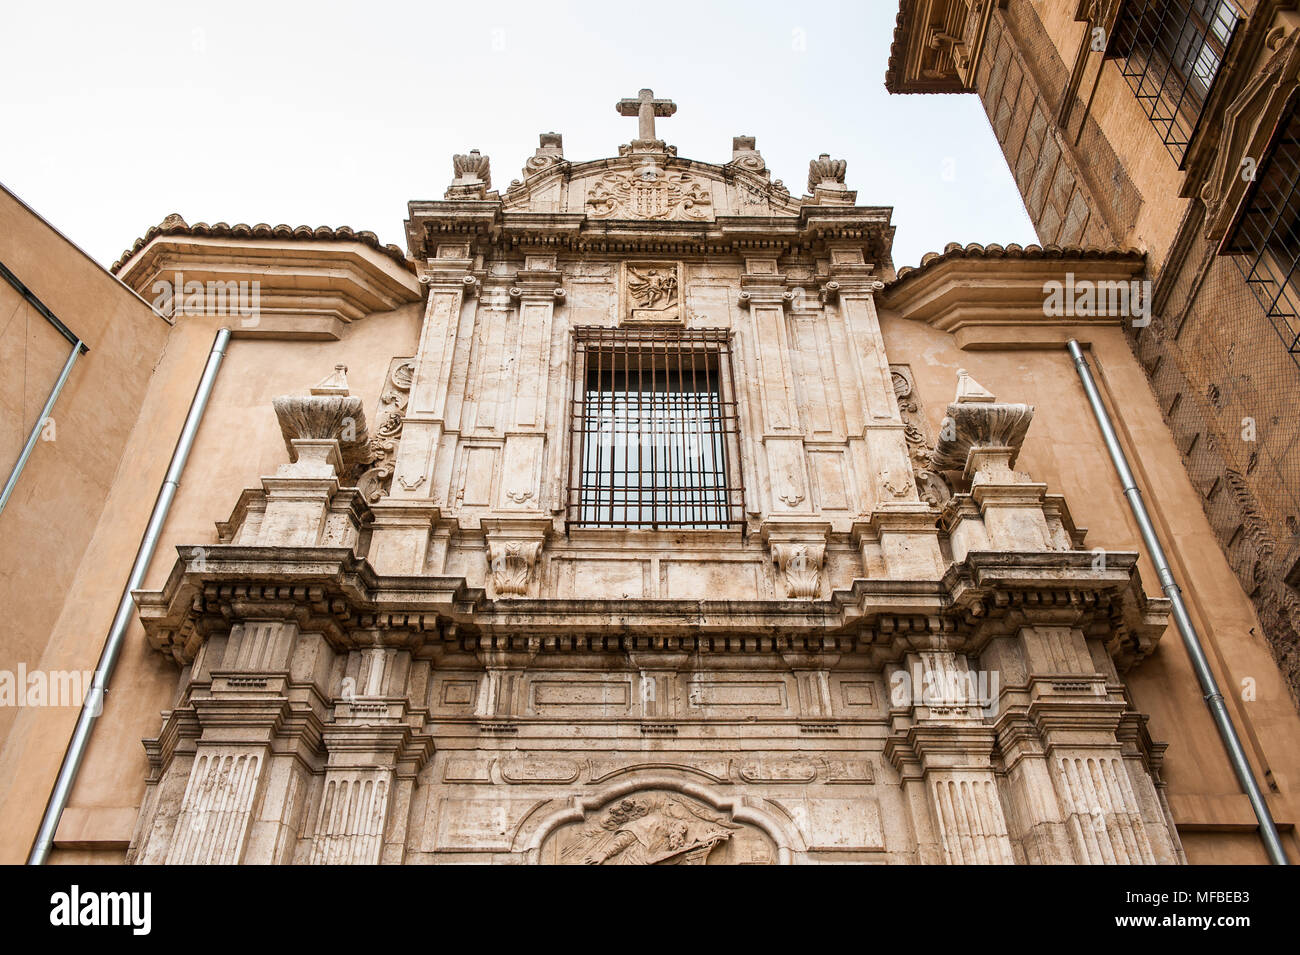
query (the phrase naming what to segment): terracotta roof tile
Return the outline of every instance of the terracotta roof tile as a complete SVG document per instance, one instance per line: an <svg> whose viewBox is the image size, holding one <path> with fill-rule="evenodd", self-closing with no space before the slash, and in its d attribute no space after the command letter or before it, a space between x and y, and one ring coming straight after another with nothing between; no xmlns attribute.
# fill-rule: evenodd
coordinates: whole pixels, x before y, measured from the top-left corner
<svg viewBox="0 0 1300 955"><path fill-rule="evenodd" d="M399 247L391 244L382 244L374 233L367 231L356 231L347 226L335 228L302 226L294 227L284 224L274 226L264 223L253 225L241 223L233 225L224 222L187 224L180 215L173 213L165 218L162 223L151 227L112 265L110 271L115 274L137 253L156 237L164 235L183 235L243 239L282 239L328 241L355 241L372 248L413 272L414 266Z"/></svg>
<svg viewBox="0 0 1300 955"><path fill-rule="evenodd" d="M1144 254L1135 248L1065 247L1054 245L1041 246L1034 244L1024 246L1014 243L1005 246L995 243L983 245L974 242L964 246L954 242L945 246L943 252L929 252L922 257L918 266L905 266L897 270L895 280L887 284L887 288L892 288L915 276L928 271L942 262L958 259L987 259L1000 258L1035 260L1067 259L1102 260L1129 260L1140 261Z"/></svg>

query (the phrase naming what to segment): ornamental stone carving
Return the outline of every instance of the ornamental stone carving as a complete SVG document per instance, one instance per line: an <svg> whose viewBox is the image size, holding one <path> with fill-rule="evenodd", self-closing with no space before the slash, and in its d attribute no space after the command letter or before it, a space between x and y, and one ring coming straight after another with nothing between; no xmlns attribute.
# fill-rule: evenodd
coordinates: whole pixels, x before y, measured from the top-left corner
<svg viewBox="0 0 1300 955"><path fill-rule="evenodd" d="M444 196L448 199L483 199L491 187L490 160L488 156L481 154L478 149L473 149L467 154L457 154L453 156L454 180Z"/></svg>
<svg viewBox="0 0 1300 955"><path fill-rule="evenodd" d="M831 159L829 154L821 154L818 158L810 161L808 183L808 191L815 194L819 188L824 189L843 190L845 186L847 164L846 160Z"/></svg>
<svg viewBox="0 0 1300 955"><path fill-rule="evenodd" d="M943 430L931 460L932 468L943 471L962 470L968 479L986 457L999 456L1007 468L1013 465L1026 436L1034 411L1032 406L1025 404L998 403L993 395L973 380L964 369L959 369L956 399L948 407Z"/></svg>
<svg viewBox="0 0 1300 955"><path fill-rule="evenodd" d="M930 461L933 449L929 439L924 416L916 393L912 372L908 365L890 365L891 379L902 422L918 496L933 507L941 507L952 495L952 489L939 471L933 468Z"/></svg>
<svg viewBox="0 0 1300 955"><path fill-rule="evenodd" d="M762 176L767 176L769 172L762 156L756 146L756 138L751 136L738 136L733 138L733 156L730 164Z"/></svg>
<svg viewBox="0 0 1300 955"><path fill-rule="evenodd" d="M531 176L563 161L563 154L562 135L554 132L539 133L539 145L533 156L527 159L523 172L525 177Z"/></svg>
<svg viewBox="0 0 1300 955"><path fill-rule="evenodd" d="M596 181L589 191L586 203L587 215L596 219L619 218L653 220L708 220L713 216L712 196L705 182L688 173L670 173L661 168L649 165L634 173L607 173Z"/></svg>
<svg viewBox="0 0 1300 955"><path fill-rule="evenodd" d="M414 373L414 358L395 358L391 362L380 399L374 432L369 439L367 469L357 480L357 485L367 501L373 503L388 493L395 464L396 447L402 431Z"/></svg>
<svg viewBox="0 0 1300 955"><path fill-rule="evenodd" d="M825 557L825 546L820 544L787 543L771 545L773 558L785 581L786 596L793 599L817 599L820 595L820 580Z"/></svg>
<svg viewBox="0 0 1300 955"><path fill-rule="evenodd" d="M623 262L621 269L620 297L622 301L621 314L623 323L681 324L684 320L681 305L681 264L677 262L653 261Z"/></svg>
<svg viewBox="0 0 1300 955"><path fill-rule="evenodd" d="M492 543L488 549L488 560L493 583L497 594L501 596L523 596L527 594L529 580L541 549L540 542L509 541Z"/></svg>
<svg viewBox="0 0 1300 955"><path fill-rule="evenodd" d="M693 799L675 793L651 792L631 795L602 810L563 841L559 853L559 861L568 864L608 865L705 865L714 851L731 840L742 827L724 815L711 811Z"/></svg>
<svg viewBox="0 0 1300 955"><path fill-rule="evenodd" d="M346 365L335 365L334 372L312 389L308 395L286 395L273 398L273 404L291 460L296 462L304 451L310 447L320 448L337 442L337 452L341 458L333 465L341 471L364 460L370 438L360 397L350 395L346 379Z"/></svg>

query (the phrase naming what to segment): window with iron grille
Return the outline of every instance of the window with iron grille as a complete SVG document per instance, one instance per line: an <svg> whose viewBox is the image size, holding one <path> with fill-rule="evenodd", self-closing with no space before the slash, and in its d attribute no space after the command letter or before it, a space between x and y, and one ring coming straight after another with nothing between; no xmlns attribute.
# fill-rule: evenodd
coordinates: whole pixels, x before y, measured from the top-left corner
<svg viewBox="0 0 1300 955"><path fill-rule="evenodd" d="M569 526L666 529L744 527L744 505L739 463L738 417L728 329L607 328L580 327L574 333L574 389L571 401L570 455L571 465L566 518Z"/></svg>
<svg viewBox="0 0 1300 955"><path fill-rule="evenodd" d="M1248 284L1266 311L1275 329L1292 355L1300 355L1300 297L1297 293L1300 261L1300 99L1293 93L1291 101L1284 110L1264 158L1256 170L1256 177L1245 196L1241 208L1221 247L1221 252L1234 256Z"/></svg>
<svg viewBox="0 0 1300 955"><path fill-rule="evenodd" d="M1240 19L1234 5L1226 0L1122 0L1107 50L1107 56L1117 58L1120 70L1161 138L1181 167Z"/></svg>

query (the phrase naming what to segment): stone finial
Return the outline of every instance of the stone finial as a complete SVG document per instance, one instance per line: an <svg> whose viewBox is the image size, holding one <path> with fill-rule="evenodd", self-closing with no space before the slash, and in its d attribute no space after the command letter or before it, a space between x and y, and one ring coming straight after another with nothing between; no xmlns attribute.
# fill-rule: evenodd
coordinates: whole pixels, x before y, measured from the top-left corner
<svg viewBox="0 0 1300 955"><path fill-rule="evenodd" d="M350 392L346 377L347 366L343 364L337 364L329 375L309 391L313 395L335 395L348 396Z"/></svg>
<svg viewBox="0 0 1300 955"><path fill-rule="evenodd" d="M956 403L961 404L975 402L995 402L995 396L972 378L964 368L957 371L958 379L955 399Z"/></svg>
<svg viewBox="0 0 1300 955"><path fill-rule="evenodd" d="M930 460L931 468L939 471L962 470L967 478L973 478L978 471L1010 471L1025 439L1035 409L1029 404L999 403L991 392L981 386L963 369L959 372L955 401L948 405L940 436Z"/></svg>
<svg viewBox="0 0 1300 955"><path fill-rule="evenodd" d="M756 138L751 136L735 136L733 140L733 152L731 164L762 175L767 173L765 162L756 145Z"/></svg>
<svg viewBox="0 0 1300 955"><path fill-rule="evenodd" d="M349 394L346 378L346 366L337 365L333 372L305 395L282 395L272 401L295 473L325 469L343 472L363 460L368 446L369 435L361 398Z"/></svg>
<svg viewBox="0 0 1300 955"><path fill-rule="evenodd" d="M829 154L821 154L818 158L810 161L808 184L809 192L815 194L819 189L837 191L842 191L846 189L845 183L847 164L846 160L835 160L830 158Z"/></svg>
<svg viewBox="0 0 1300 955"><path fill-rule="evenodd" d="M484 198L491 187L490 160L488 156L482 155L478 149L471 149L468 154L454 154L453 159L454 180L446 193L447 199L464 198Z"/></svg>
<svg viewBox="0 0 1300 955"><path fill-rule="evenodd" d="M554 132L539 133L539 145L533 156L527 160L523 172L525 178L564 161L562 139L562 135Z"/></svg>
<svg viewBox="0 0 1300 955"><path fill-rule="evenodd" d="M177 228L182 229L188 228L188 225L180 214L173 212L165 217L159 228L164 230Z"/></svg>
<svg viewBox="0 0 1300 955"><path fill-rule="evenodd" d="M675 103L668 99L655 99L652 89L641 89L637 97L620 100L616 105L617 112L623 116L636 116L638 120L638 135L632 144L636 149L643 150L661 149L663 144L656 136L655 119L659 117L666 118L675 114L677 107Z"/></svg>

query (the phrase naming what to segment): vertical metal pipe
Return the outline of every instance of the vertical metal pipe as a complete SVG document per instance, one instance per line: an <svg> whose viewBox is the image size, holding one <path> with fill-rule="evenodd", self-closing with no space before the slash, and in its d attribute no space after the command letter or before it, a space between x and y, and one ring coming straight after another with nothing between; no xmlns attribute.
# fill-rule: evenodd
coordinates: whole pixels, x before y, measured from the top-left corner
<svg viewBox="0 0 1300 955"><path fill-rule="evenodd" d="M59 376L47 398L20 454L10 473L0 494L0 512L2 512L16 485L62 390L69 377L78 358L85 346L78 338L74 343Z"/></svg>
<svg viewBox="0 0 1300 955"><path fill-rule="evenodd" d="M1170 599L1175 623L1185 646L1231 764L1258 820L1260 835L1271 863L1278 865L1289 865L1275 824L1260 787L1256 780L1201 643L1172 572L1090 369L1077 340L1071 339L1067 345L1131 509L1166 596Z"/></svg>
<svg viewBox="0 0 1300 955"><path fill-rule="evenodd" d="M221 328L217 334L140 544L92 680L92 684L83 705L28 859L28 865L41 865L47 860L60 819L76 779L94 725L101 711L107 683L115 667L134 608L131 593L142 585L172 503L231 336L230 328Z"/></svg>

